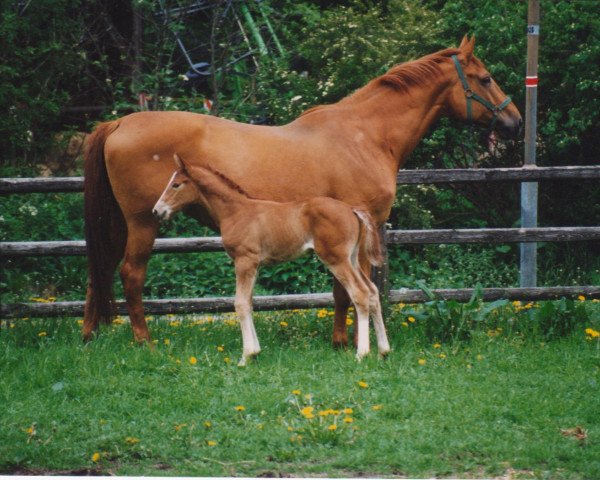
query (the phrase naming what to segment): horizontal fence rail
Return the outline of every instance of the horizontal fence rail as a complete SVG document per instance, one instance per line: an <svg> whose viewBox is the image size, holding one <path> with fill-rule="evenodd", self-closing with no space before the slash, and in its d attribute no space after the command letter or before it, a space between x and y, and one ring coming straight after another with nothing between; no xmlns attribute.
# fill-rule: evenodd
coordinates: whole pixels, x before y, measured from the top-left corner
<svg viewBox="0 0 600 480"><path fill-rule="evenodd" d="M574 179L595 179L600 178L600 166L566 166L564 167L534 167L500 168L448 169L416 170L400 170L397 175L397 183L402 184L459 183L466 182L538 181L543 180ZM0 194L78 192L83 191L83 177L50 177L46 178L0 178Z"/></svg>
<svg viewBox="0 0 600 480"><path fill-rule="evenodd" d="M481 298L485 301L492 301L501 299L537 301L564 298L575 298L582 295L589 299L600 298L600 286L577 286L573 287L498 288L485 288L481 290ZM145 313L158 315L192 313L218 313L234 311L234 297L209 297L203 298L144 300ZM0 318L7 319L30 317L83 317L85 301L69 301L67 302L37 303L20 303L0 305ZM333 297L331 293L279 295L253 297L254 310L259 311L324 308L334 307ZM414 289L391 290L388 298L390 303L422 303L431 300L423 291ZM466 302L474 295L476 289L439 289L432 291L436 299ZM119 300L116 304L116 314L127 315L126 304Z"/></svg>
<svg viewBox="0 0 600 480"><path fill-rule="evenodd" d="M387 245L410 244L483 243L507 243L600 240L600 227L553 227L543 228L534 228L454 229L426 230L390 230L386 232L386 241ZM84 240L70 241L10 242L0 242L0 257L87 255ZM220 237L192 237L188 238L164 238L155 240L153 253L180 253L225 251Z"/></svg>
<svg viewBox="0 0 600 480"><path fill-rule="evenodd" d="M459 229L427 230L387 230L385 241L387 245L411 244L482 243L506 243L599 240L600 236L600 227L543 227L531 228ZM401 170L397 176L397 184L444 184L468 182L509 182L572 179L600 179L600 166L552 167L537 167L431 170ZM481 290L482 300L489 301L501 299L516 300L550 300L564 297L573 298L583 295L587 298L600 298L600 286L574 286L567 287L505 288L486 288ZM5 258L14 258L26 256L49 256L86 255L85 240L70 241L20 242L0 242L0 257ZM234 311L234 299L229 297L148 300L143 303L148 314L219 312ZM64 177L60 178L0 178L0 194L33 193L62 193L83 191L83 177ZM82 316L84 311L84 301L45 303L20 303L0 305L0 318ZM333 296L327 292L314 294L261 296L254 297L254 309L261 310L320 308L333 306ZM153 251L157 253L213 252L224 250L220 236L184 238L156 239ZM423 291L411 289L389 290L388 299L390 303L421 303L430 300ZM437 299L467 301L474 295L475 289L441 289L432 291ZM118 314L127 314L125 303L121 301L115 303Z"/></svg>

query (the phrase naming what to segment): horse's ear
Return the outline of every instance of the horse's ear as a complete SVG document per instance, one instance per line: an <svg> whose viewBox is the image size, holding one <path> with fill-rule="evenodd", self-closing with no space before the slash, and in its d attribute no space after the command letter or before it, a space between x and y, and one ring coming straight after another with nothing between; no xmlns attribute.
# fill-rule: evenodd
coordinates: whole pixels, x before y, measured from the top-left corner
<svg viewBox="0 0 600 480"><path fill-rule="evenodd" d="M459 47L461 54L464 60L467 65L470 61L473 55L475 43L475 36L472 36L470 40L468 39L467 35L465 35Z"/></svg>

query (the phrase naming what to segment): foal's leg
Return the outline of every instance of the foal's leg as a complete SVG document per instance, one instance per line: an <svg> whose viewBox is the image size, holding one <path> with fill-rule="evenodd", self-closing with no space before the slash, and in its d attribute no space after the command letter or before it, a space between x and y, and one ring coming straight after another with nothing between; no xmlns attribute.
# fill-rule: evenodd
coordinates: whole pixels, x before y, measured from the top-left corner
<svg viewBox="0 0 600 480"><path fill-rule="evenodd" d="M369 353L369 300L370 294L369 289L361 277L359 270L354 267L349 259L337 264L328 264L329 268L347 292L356 310L358 335L357 350L356 356L359 360Z"/></svg>
<svg viewBox="0 0 600 480"><path fill-rule="evenodd" d="M128 221L128 238L125 253L125 258L120 270L120 275L122 280L127 307L135 340L140 343L150 340L150 336L144 315L144 309L142 301L142 293L147 271L147 265L158 229L158 224L151 214L144 220Z"/></svg>
<svg viewBox="0 0 600 480"><path fill-rule="evenodd" d="M247 257L239 257L234 259L236 276L236 285L235 308L240 324L242 336L243 348L242 357L237 366L245 366L248 360L260 353L260 347L252 316L252 293L256 277L258 265L258 260Z"/></svg>
<svg viewBox="0 0 600 480"><path fill-rule="evenodd" d="M370 315L373 321L378 347L378 351L381 356L386 356L391 350L388 340L383 319L381 306L378 288L366 275L361 268L360 273L363 280L366 284L369 290L369 307Z"/></svg>

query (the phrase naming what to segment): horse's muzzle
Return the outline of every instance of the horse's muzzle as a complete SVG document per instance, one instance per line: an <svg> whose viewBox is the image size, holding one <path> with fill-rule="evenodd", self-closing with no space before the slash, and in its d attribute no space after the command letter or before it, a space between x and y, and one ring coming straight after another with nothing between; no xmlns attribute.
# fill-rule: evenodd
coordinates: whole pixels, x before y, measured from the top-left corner
<svg viewBox="0 0 600 480"><path fill-rule="evenodd" d="M501 138L506 139L511 139L519 136L522 132L523 122L521 116L510 116L506 115L498 118L495 129Z"/></svg>

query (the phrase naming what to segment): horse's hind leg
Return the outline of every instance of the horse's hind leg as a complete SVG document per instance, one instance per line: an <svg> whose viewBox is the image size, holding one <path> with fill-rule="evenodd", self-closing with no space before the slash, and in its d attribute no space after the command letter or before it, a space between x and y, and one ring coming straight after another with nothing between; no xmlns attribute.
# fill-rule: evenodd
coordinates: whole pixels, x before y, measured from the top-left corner
<svg viewBox="0 0 600 480"><path fill-rule="evenodd" d="M126 302L134 337L137 342L150 341L150 336L144 315L144 309L142 301L142 293L147 271L147 265L157 233L158 225L154 218L149 218L144 221L128 221L128 237L125 252L125 258L120 270L120 274L123 285Z"/></svg>
<svg viewBox="0 0 600 480"><path fill-rule="evenodd" d="M110 256L104 259L104 263L103 267L111 280L111 284L106 286L112 293L112 280L119 264L123 258L127 237L127 231L125 223L121 216L117 216L113 221L113 229L110 234L111 238L111 245ZM110 322L112 316L106 312L103 316L91 306L97 304L98 291L92 287L88 279L88 286L86 296L84 319L82 330L82 337L85 342L91 341L93 333L97 331L100 321Z"/></svg>

